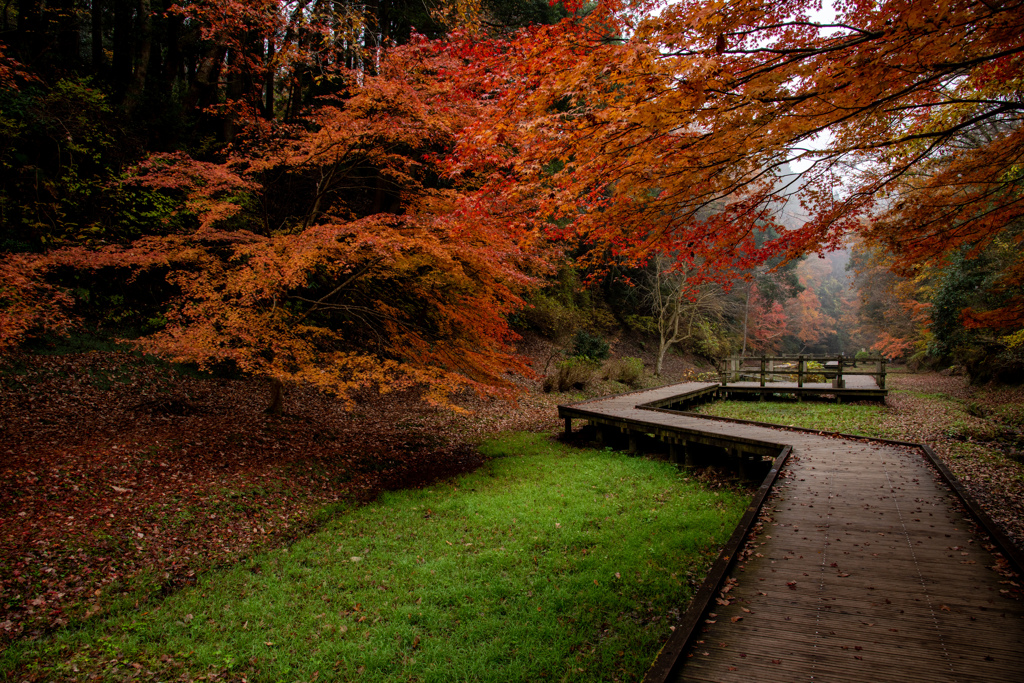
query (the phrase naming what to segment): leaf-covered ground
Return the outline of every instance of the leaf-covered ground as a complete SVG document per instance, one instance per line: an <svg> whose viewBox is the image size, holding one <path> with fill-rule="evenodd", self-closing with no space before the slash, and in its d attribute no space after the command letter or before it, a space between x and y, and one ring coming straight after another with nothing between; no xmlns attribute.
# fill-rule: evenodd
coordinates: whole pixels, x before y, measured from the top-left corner
<svg viewBox="0 0 1024 683"><path fill-rule="evenodd" d="M1024 549L1024 387L971 386L962 376L945 376L938 373L890 374L886 413L881 426L896 438L930 445L1001 528L1020 548Z"/></svg>
<svg viewBox="0 0 1024 683"><path fill-rule="evenodd" d="M367 393L350 412L316 392L293 390L287 395L284 416L265 415L270 385L261 381L200 378L123 353L94 352L68 355L25 355L7 359L0 377L0 646L12 639L46 633L74 619L97 614L190 584L198 572L231 562L258 549L289 543L323 522L334 507L372 499L382 490L414 487L476 468L483 460L473 445L479 435L506 429L553 428L556 420L548 399L525 397L516 408L466 399L475 416L461 417L417 403L414 396Z"/></svg>

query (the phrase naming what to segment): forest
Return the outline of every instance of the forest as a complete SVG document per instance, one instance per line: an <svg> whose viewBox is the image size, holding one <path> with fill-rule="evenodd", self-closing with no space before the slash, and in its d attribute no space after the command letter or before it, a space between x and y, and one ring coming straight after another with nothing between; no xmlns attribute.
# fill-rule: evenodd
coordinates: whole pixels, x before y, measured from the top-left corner
<svg viewBox="0 0 1024 683"><path fill-rule="evenodd" d="M1024 0L7 0L0 23L0 678L15 680L508 680L641 681L745 515L754 526L732 561L770 563L771 513L750 507L758 485L720 464L674 463L646 430L617 452L588 418L558 420L560 408L596 397L681 383L715 388L714 362L732 354L882 356L891 363L884 406L844 400L836 391L819 400L710 401L700 415L780 425L779 439L865 439L928 445L1011 544L1024 544ZM933 568L978 569L1000 596L1020 600L1020 578L982 535L965 541L940 540ZM751 625L759 608L733 605L731 578L710 594L723 625ZM840 653L850 667L877 666L867 640ZM810 572L785 578L771 597L804 595ZM931 611L927 624L963 616L952 597ZM858 573L821 561L822 578L860 580ZM924 469L893 489L912 493L935 478ZM820 460L815 475L780 474L787 487L826 475ZM902 508L924 517L924 493ZM806 452L793 467L815 468Z"/></svg>
<svg viewBox="0 0 1024 683"><path fill-rule="evenodd" d="M530 373L514 344L524 330L546 334L567 347L573 334L631 330L659 339L659 363L670 347L712 359L732 353L877 353L923 366L958 367L977 381L1019 382L1024 363L1021 167L1021 3L888 1L787 2L446 0L435 4L385 0L364 4L320 1L23 0L5 3L0 48L0 253L0 346L11 349L75 331L119 339L172 361L318 387L343 399L358 389L419 386L432 404L465 389L499 395L510 390L509 373Z"/></svg>

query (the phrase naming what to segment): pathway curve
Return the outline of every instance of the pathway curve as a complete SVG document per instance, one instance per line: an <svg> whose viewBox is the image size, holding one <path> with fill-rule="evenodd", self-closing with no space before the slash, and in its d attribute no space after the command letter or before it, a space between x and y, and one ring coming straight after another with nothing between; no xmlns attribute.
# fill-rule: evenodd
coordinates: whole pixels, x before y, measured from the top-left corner
<svg viewBox="0 0 1024 683"><path fill-rule="evenodd" d="M918 450L899 446L656 412L636 406L708 386L691 383L576 405L587 411L650 424L788 445L794 449L771 498L762 511L764 524L748 559L734 567L728 583L731 587L713 610L674 681L1024 681L1024 608L1011 581L994 569L996 561L957 498Z"/></svg>

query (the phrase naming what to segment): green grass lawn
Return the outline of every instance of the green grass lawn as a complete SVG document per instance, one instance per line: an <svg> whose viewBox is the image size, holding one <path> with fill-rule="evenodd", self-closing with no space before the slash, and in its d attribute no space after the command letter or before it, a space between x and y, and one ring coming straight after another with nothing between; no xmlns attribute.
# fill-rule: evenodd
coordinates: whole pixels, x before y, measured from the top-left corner
<svg viewBox="0 0 1024 683"><path fill-rule="evenodd" d="M882 424L882 419L887 413L886 406L859 404L840 404L819 402L783 400L779 401L718 401L703 405L697 410L703 414L720 417L725 417L825 431L839 432L879 438L895 438L894 434Z"/></svg>
<svg viewBox="0 0 1024 683"><path fill-rule="evenodd" d="M104 679L194 680L212 674L259 681L355 680L364 681L561 681L640 680L669 632L670 619L686 608L693 591L742 514L747 499L728 491L708 491L669 464L612 452L571 448L534 434L517 434L483 444L491 461L472 475L420 489L388 493L372 504L342 513L318 532L285 549L262 554L200 578L198 584L170 596L41 640L18 642L0 657L0 674L78 680L97 674Z"/></svg>

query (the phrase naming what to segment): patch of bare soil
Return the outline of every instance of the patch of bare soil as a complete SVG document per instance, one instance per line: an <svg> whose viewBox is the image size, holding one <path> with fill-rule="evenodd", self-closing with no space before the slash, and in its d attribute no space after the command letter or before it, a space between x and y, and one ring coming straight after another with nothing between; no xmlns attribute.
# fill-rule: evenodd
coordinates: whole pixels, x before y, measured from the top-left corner
<svg viewBox="0 0 1024 683"><path fill-rule="evenodd" d="M963 377L941 375L937 373L893 374L887 378L890 393L886 401L891 410L883 426L903 440L929 444L1005 533L1020 548L1024 549L1024 436L1021 419L1024 414L1024 387L979 387L970 385Z"/></svg>
<svg viewBox="0 0 1024 683"><path fill-rule="evenodd" d="M195 581L197 574L264 548L278 546L309 532L336 510L374 498L381 490L419 486L476 468L483 461L474 445L481 437L501 430L554 429L558 421L550 399L526 396L515 406L468 397L462 403L473 413L462 416L424 405L415 394L364 394L350 411L315 390L291 389L286 396L283 416L264 414L270 395L268 382L190 377L126 354L95 352L62 356L23 355L9 359L0 379L0 647L16 638L37 636L77 619L99 614L120 604L143 602Z"/></svg>

